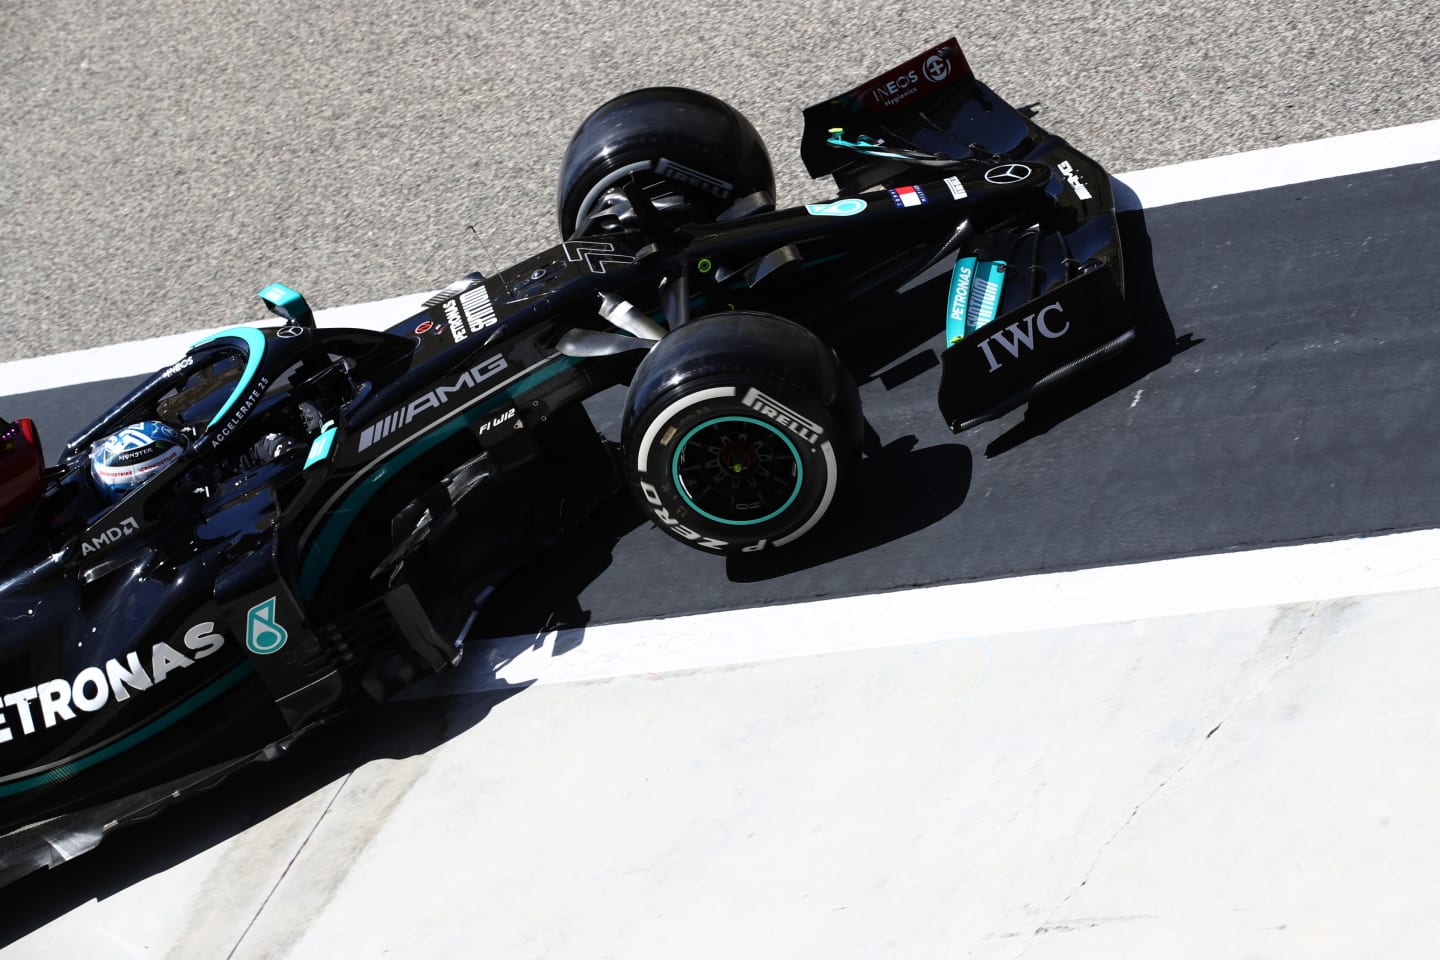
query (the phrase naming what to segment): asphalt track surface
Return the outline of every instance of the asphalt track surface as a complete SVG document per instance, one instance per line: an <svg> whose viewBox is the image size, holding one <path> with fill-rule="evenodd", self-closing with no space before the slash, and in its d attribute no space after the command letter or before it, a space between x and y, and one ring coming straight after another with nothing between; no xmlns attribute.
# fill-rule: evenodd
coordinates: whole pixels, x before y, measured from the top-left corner
<svg viewBox="0 0 1440 960"><path fill-rule="evenodd" d="M188 4L6 0L0 17L0 361L257 319L252 293L273 280L287 281L323 307L436 288L470 269L513 260L553 242L553 178L569 135L587 113L606 98L642 85L679 84L707 90L739 106L771 145L783 204L822 198L827 188L807 180L796 156L800 109L848 88L952 34L959 36L978 75L1014 103L1040 102L1040 119L1117 172L1440 117L1440 9L1433 3L1216 0L1188 3L767 3L434 2L410 4L356 0Z"/></svg>
<svg viewBox="0 0 1440 960"><path fill-rule="evenodd" d="M1130 303L1142 321L1139 351L1018 413L955 438L946 430L935 407L938 332L905 350L885 350L884 337L865 347L871 361L858 367L871 444L846 514L835 516L826 537L762 560L728 561L685 549L649 525L620 499L575 540L539 557L528 575L547 586L503 593L488 611L483 630L493 636L665 616L1440 526L1440 417L1440 329L1433 317L1440 295L1440 240L1431 211L1440 206L1440 164L1430 163L1122 214ZM133 380L13 395L6 407L33 416L53 442L78 430ZM914 314L939 318L945 297L945 278L910 295ZM613 434L621 396L600 395L589 406L600 428Z"/></svg>

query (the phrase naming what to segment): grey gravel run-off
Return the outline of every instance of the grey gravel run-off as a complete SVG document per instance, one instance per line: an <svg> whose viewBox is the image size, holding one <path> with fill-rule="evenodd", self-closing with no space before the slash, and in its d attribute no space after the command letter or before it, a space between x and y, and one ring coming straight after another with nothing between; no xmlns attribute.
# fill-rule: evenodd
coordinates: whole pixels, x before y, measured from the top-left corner
<svg viewBox="0 0 1440 960"><path fill-rule="evenodd" d="M732 102L753 120L772 149L784 204L825 197L827 185L808 181L796 155L800 109L881 71L952 34L959 36L979 76L1014 103L1040 102L1041 119L1117 172L1440 117L1440 5L1407 3L1236 2L1017 4L995 3L601 3L404 3L314 0L292 3L97 4L68 0L9 0L0 6L0 334L0 361L265 317L251 295L270 280L285 280L325 307L433 288L491 261L465 227L473 223L490 254L506 263L554 241L553 179L569 134L594 105L629 88L674 83L704 89Z"/></svg>

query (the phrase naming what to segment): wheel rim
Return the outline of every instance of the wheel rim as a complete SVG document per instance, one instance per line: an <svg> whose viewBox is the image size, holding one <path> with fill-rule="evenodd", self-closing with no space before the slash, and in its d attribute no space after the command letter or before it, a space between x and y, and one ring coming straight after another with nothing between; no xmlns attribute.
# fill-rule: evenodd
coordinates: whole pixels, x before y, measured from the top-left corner
<svg viewBox="0 0 1440 960"><path fill-rule="evenodd" d="M795 501L803 484L804 472L797 448L781 431L768 423L749 417L730 416L710 419L691 429L678 444L672 460L672 480L684 502L707 520L733 526L747 526L767 522L783 514Z"/></svg>

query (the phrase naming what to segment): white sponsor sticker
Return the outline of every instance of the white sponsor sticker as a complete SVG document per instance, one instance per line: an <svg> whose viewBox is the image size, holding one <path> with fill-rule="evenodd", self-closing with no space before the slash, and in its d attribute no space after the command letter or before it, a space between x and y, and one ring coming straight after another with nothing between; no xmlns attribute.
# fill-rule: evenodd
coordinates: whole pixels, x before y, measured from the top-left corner
<svg viewBox="0 0 1440 960"><path fill-rule="evenodd" d="M458 298L469 327L469 332L474 334L497 323L497 318L486 287L482 284L462 294Z"/></svg>
<svg viewBox="0 0 1440 960"><path fill-rule="evenodd" d="M728 198L734 190L734 184L663 157L656 165L656 174L687 183L722 199Z"/></svg>
<svg viewBox="0 0 1440 960"><path fill-rule="evenodd" d="M1088 201L1092 196L1085 182L1075 170L1069 161L1062 161L1058 166L1059 171L1072 188L1079 199Z"/></svg>
<svg viewBox="0 0 1440 960"><path fill-rule="evenodd" d="M821 426L771 397L752 387L741 402L784 427L811 445L817 444L823 432Z"/></svg>
<svg viewBox="0 0 1440 960"><path fill-rule="evenodd" d="M150 646L148 658L138 649L81 670L72 679L58 678L0 695L0 745L76 719L82 713L95 713L113 702L119 703L164 681L174 670L186 668L218 651L226 641L224 634L216 631L215 621L208 621L189 627L182 639L183 651L166 641Z"/></svg>

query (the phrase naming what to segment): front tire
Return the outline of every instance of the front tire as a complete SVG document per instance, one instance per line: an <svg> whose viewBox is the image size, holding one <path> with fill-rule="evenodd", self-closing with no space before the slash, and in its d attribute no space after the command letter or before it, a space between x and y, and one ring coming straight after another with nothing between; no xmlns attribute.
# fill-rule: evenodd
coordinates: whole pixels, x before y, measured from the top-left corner
<svg viewBox="0 0 1440 960"><path fill-rule="evenodd" d="M623 430L627 468L637 502L660 528L676 539L702 551L730 555L783 547L811 533L832 512L856 466L861 428L859 400L853 379L821 341L800 325L765 313L730 313L695 320L663 339L643 362L632 381Z"/></svg>

